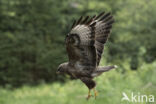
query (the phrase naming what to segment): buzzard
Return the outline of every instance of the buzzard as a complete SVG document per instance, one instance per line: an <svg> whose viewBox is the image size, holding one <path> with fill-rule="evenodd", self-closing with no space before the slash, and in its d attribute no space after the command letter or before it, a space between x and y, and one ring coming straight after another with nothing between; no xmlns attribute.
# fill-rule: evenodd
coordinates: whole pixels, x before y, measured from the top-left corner
<svg viewBox="0 0 156 104"><path fill-rule="evenodd" d="M104 46L104 45L106 42L110 33L110 31L114 22L113 16L109 13L101 12L97 17L96 15L92 17L87 16L84 18L81 16L78 20L73 23L71 30L66 36L65 41L66 45L66 49L68 54L69 61L61 64L58 68L57 71L57 73L65 73L76 79L80 79L88 88L89 90L87 98L88 100L91 96L90 92L93 88L95 99L97 95L97 91L95 89L96 84L93 78L98 76L102 74L102 73L110 70L117 67L115 65L111 66L99 66L100 60L103 52Z"/></svg>

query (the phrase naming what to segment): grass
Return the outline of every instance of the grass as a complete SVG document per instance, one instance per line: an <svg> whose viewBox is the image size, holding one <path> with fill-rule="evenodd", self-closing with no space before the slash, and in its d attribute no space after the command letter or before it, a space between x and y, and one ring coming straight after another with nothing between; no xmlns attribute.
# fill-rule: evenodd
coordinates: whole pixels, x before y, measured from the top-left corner
<svg viewBox="0 0 156 104"><path fill-rule="evenodd" d="M156 96L156 63L151 63L153 64L143 64L143 66L137 71L132 71L127 67L125 67L129 65L124 64L125 72L124 74L121 74L120 69L114 70L110 72L105 73L101 76L96 78L95 79L97 83L98 96L95 100L93 97L88 101L85 99L87 95L88 91L88 90L84 84L79 80L66 81L68 82L64 84L58 83L48 84L42 84L34 87L30 86L26 86L26 85L20 88L18 88L14 90L9 90L5 88L0 88L0 104L148 104L148 102L137 103L125 101L121 101L122 96L122 92L124 92L130 97L132 91L136 94L145 95L152 95Z"/></svg>

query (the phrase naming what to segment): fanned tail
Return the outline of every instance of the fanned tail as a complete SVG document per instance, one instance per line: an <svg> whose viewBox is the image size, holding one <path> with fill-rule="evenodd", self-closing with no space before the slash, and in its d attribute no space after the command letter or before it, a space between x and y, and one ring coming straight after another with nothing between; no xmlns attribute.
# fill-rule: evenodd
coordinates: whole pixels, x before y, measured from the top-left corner
<svg viewBox="0 0 156 104"><path fill-rule="evenodd" d="M117 68L117 66L115 65L111 66L107 66L103 67L105 66L97 67L99 68L95 71L100 72L105 72L115 68Z"/></svg>
<svg viewBox="0 0 156 104"><path fill-rule="evenodd" d="M104 66L106 67L102 66L98 67L99 68L92 73L92 77L95 77L100 75L104 72L106 72L112 69L114 69L118 67L115 65L111 66Z"/></svg>

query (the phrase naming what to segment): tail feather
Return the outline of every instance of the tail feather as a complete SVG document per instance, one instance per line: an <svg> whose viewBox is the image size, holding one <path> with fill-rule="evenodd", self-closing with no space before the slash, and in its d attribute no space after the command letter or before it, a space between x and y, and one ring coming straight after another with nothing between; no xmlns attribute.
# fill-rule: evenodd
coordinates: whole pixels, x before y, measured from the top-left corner
<svg viewBox="0 0 156 104"><path fill-rule="evenodd" d="M95 77L100 75L104 72L106 72L112 69L114 69L118 67L115 65L111 66L107 66L103 67L105 66L98 67L98 69L94 72L92 73L92 77Z"/></svg>
<svg viewBox="0 0 156 104"><path fill-rule="evenodd" d="M97 67L99 68L95 71L100 72L105 72L115 68L117 68L117 66L115 65L111 66L107 66L103 67L104 66L101 67Z"/></svg>

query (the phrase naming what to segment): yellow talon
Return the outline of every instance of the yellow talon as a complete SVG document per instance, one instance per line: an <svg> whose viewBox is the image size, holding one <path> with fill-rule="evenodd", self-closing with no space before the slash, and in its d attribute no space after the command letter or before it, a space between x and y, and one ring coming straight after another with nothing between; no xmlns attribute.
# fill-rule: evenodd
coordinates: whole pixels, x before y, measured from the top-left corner
<svg viewBox="0 0 156 104"><path fill-rule="evenodd" d="M98 93L95 88L93 88L95 100L98 95ZM89 89L88 96L87 95L87 100L90 100L88 99L92 96L91 93L91 89Z"/></svg>
<svg viewBox="0 0 156 104"><path fill-rule="evenodd" d="M89 100L89 99L92 95L90 93L90 88L89 90L87 100Z"/></svg>
<svg viewBox="0 0 156 104"><path fill-rule="evenodd" d="M95 100L97 95L98 97L98 93L94 87L93 91L94 89L94 94Z"/></svg>

